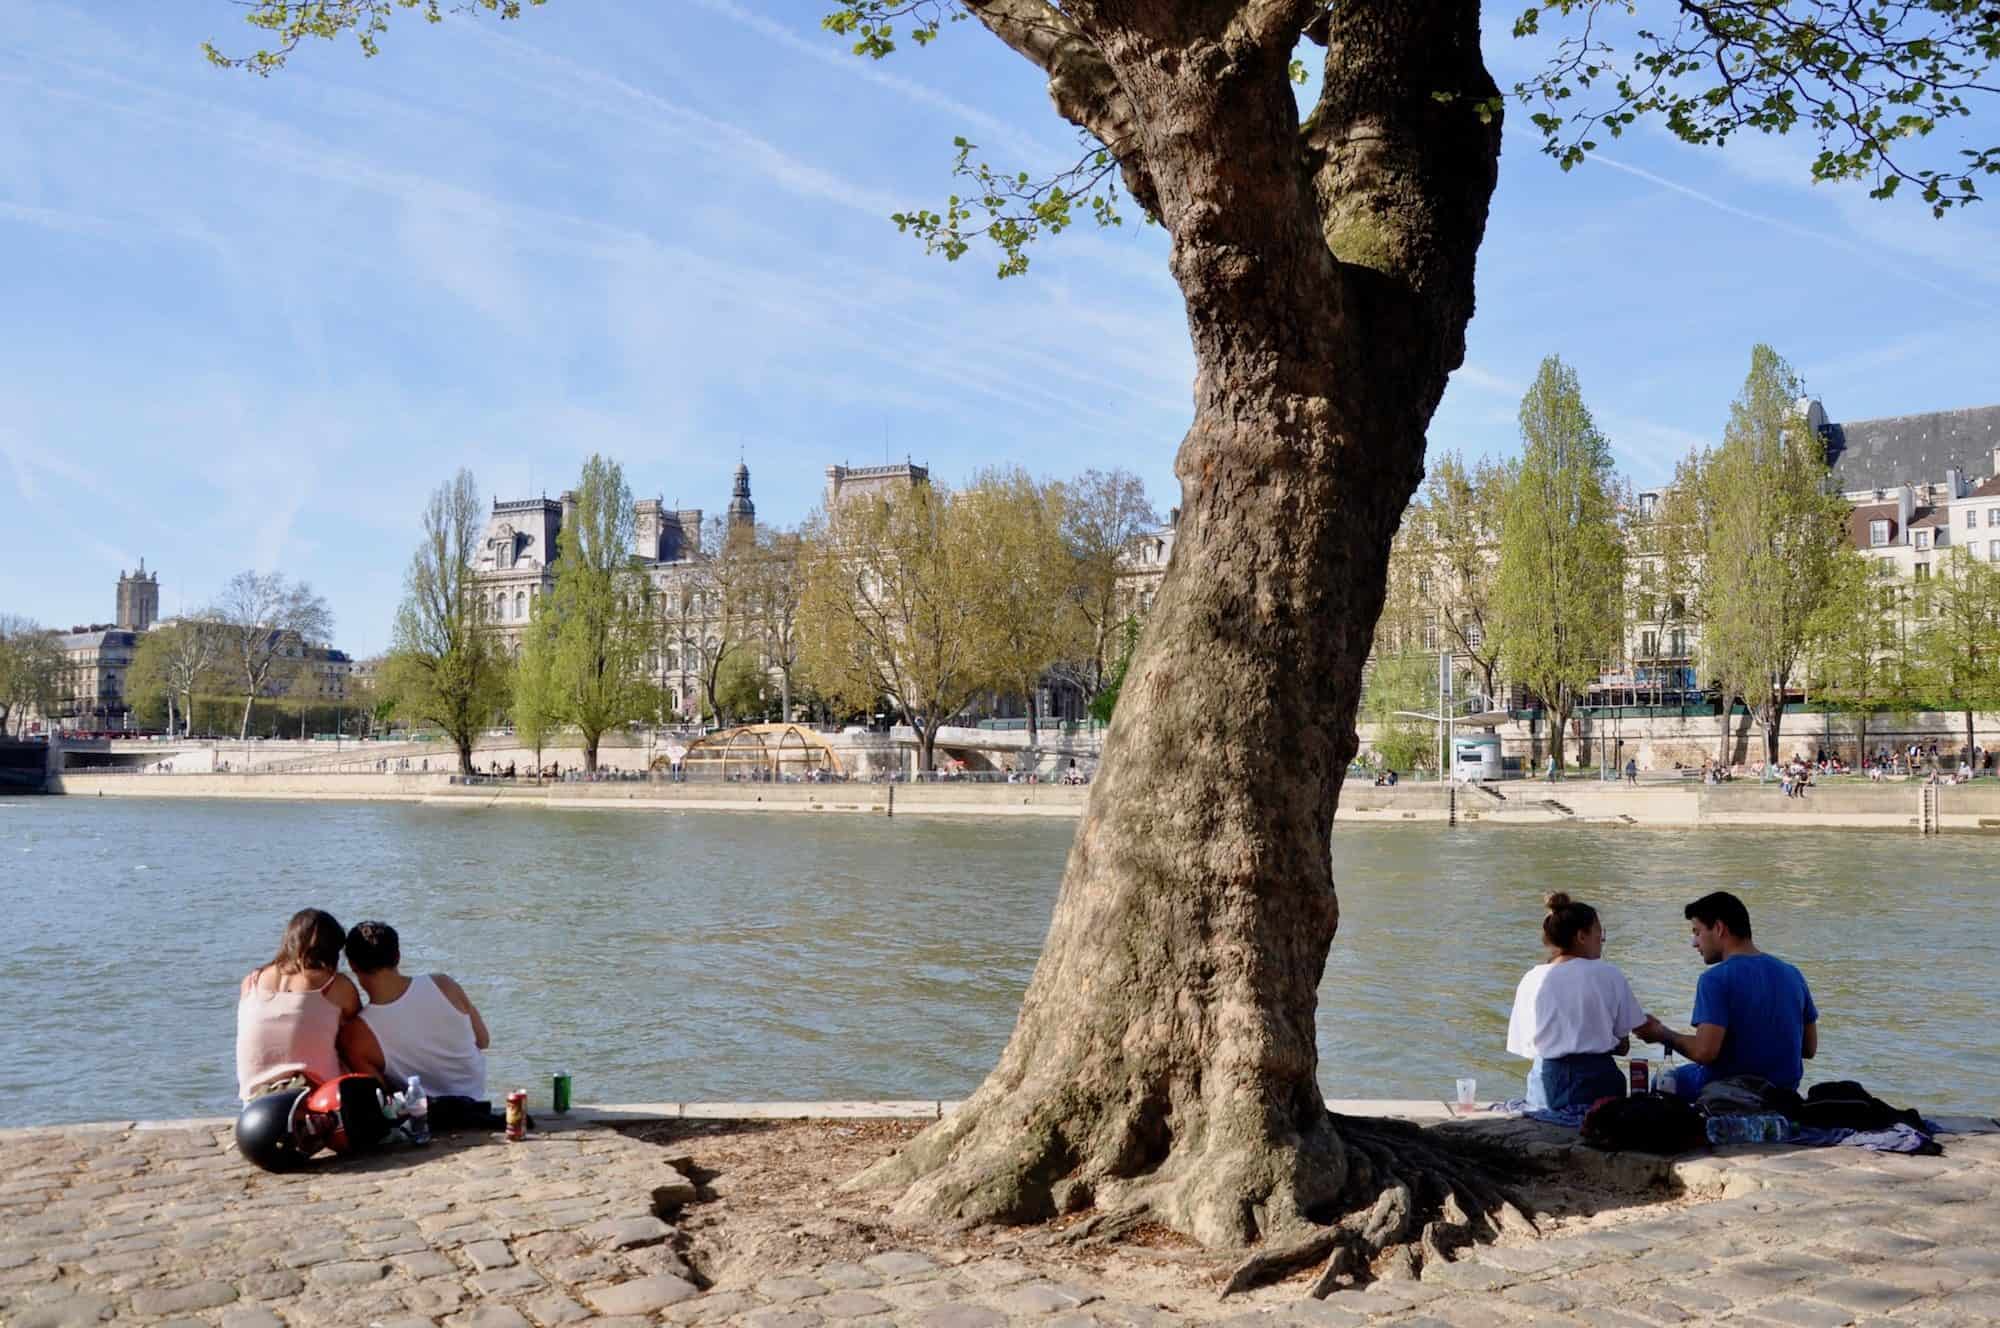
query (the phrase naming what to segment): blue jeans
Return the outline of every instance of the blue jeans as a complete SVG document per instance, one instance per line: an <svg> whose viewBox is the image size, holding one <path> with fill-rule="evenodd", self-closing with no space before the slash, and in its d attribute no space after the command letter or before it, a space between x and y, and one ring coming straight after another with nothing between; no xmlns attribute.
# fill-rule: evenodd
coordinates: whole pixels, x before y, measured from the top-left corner
<svg viewBox="0 0 2000 1328"><path fill-rule="evenodd" d="M1610 1053L1585 1053L1553 1058L1536 1058L1531 1065L1527 1078L1527 1102L1530 1110L1559 1110L1579 1106L1586 1107L1601 1098L1609 1096L1625 1097L1627 1080Z"/></svg>

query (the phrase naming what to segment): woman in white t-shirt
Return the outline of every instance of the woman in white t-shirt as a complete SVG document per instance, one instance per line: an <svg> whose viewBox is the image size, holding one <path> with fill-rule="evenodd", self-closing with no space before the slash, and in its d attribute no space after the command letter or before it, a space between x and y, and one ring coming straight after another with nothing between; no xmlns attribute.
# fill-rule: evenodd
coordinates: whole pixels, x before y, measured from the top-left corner
<svg viewBox="0 0 2000 1328"><path fill-rule="evenodd" d="M1625 1095L1626 1082L1613 1057L1628 1052L1630 1031L1645 1023L1646 1016L1620 969L1601 959L1605 933L1595 908L1557 892L1547 897L1542 933L1552 959L1529 970L1518 985L1508 1033L1508 1052L1533 1060L1527 1076L1527 1099L1530 1110L1558 1110L1590 1104L1603 1097Z"/></svg>

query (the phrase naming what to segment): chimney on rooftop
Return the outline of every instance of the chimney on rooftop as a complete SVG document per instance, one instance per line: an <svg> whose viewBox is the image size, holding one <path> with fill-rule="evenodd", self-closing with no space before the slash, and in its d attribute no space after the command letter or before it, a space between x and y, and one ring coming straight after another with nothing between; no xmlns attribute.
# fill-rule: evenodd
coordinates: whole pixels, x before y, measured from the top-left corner
<svg viewBox="0 0 2000 1328"><path fill-rule="evenodd" d="M1946 492L1947 501L1954 501L1964 495L1961 471L1956 467L1948 467L1945 472L1946 478Z"/></svg>
<svg viewBox="0 0 2000 1328"><path fill-rule="evenodd" d="M1914 494L1911 484L1905 483L1897 489L1897 528L1895 544L1906 546L1910 544L1909 524L1913 513L1914 503Z"/></svg>

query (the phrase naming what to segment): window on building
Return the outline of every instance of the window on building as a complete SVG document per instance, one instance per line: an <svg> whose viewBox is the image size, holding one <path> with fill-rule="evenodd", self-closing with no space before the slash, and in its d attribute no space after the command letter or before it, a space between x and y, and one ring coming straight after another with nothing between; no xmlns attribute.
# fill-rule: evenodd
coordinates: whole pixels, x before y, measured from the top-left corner
<svg viewBox="0 0 2000 1328"><path fill-rule="evenodd" d="M1871 520L1869 524L1869 537L1871 547L1882 547L1887 545L1889 540L1889 522L1885 520Z"/></svg>
<svg viewBox="0 0 2000 1328"><path fill-rule="evenodd" d="M1676 595L1669 598L1669 616L1675 619L1685 618L1686 614L1685 600L1682 596Z"/></svg>
<svg viewBox="0 0 2000 1328"><path fill-rule="evenodd" d="M2000 526L2000 506L1986 508L1986 524L1990 527Z"/></svg>
<svg viewBox="0 0 2000 1328"><path fill-rule="evenodd" d="M1919 563L1914 565L1914 579L1918 581L1925 581L1929 579L1929 565L1925 563Z"/></svg>
<svg viewBox="0 0 2000 1328"><path fill-rule="evenodd" d="M1641 636L1641 645L1640 654L1641 658L1650 660L1658 658L1658 634L1654 631L1644 631Z"/></svg>
<svg viewBox="0 0 2000 1328"><path fill-rule="evenodd" d="M1991 540L1988 545L1988 554L1989 560L1996 561L2000 561L2000 540Z"/></svg>
<svg viewBox="0 0 2000 1328"><path fill-rule="evenodd" d="M1669 636L1670 644L1669 657L1677 659L1685 659L1689 655L1687 644L1687 634L1685 628L1676 628L1671 631Z"/></svg>
<svg viewBox="0 0 2000 1328"><path fill-rule="evenodd" d="M1965 513L1965 528L1972 529L1976 528L1978 523L1976 510L1972 509L1967 509Z"/></svg>
<svg viewBox="0 0 2000 1328"><path fill-rule="evenodd" d="M1643 518L1651 518L1655 513L1659 494L1652 492L1642 492L1639 496L1639 515Z"/></svg>
<svg viewBox="0 0 2000 1328"><path fill-rule="evenodd" d="M1927 550L1931 547L1929 530L1918 530L1913 533L1913 546L1919 550Z"/></svg>

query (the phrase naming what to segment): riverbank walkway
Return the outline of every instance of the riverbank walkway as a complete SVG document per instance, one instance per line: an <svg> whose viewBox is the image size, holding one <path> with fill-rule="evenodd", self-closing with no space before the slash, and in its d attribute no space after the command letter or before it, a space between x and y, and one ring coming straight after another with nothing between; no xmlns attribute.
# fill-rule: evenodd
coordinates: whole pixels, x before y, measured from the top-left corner
<svg viewBox="0 0 2000 1328"><path fill-rule="evenodd" d="M707 1291L689 1218L728 1197L702 1158L722 1137L689 1130L666 1139L583 1110L514 1145L483 1133L272 1177L237 1157L227 1120L0 1131L0 1321L17 1328L114 1322L220 1326L524 1328L528 1325L740 1324L760 1328L862 1325L904 1328L1202 1324L1399 1325L1590 1324L1603 1328L1700 1322L1827 1328L1851 1324L1987 1325L2000 1319L2000 1134L1948 1136L1943 1158L1883 1156L1849 1148L1726 1150L1680 1164L1681 1179L1723 1197L1640 1204L1611 1220L1468 1252L1423 1277L1309 1301L1300 1281L1220 1302L1213 1288L1162 1275L1155 1286L1097 1279L1088 1264L1024 1238L1002 1258L878 1226L880 1242L832 1261L816 1256L810 1221L748 1260L741 1249ZM1412 1115L1441 1115L1431 1104L1401 1104ZM939 1104L913 1104L905 1114L935 1114ZM685 1124L689 1107L662 1113Z"/></svg>

